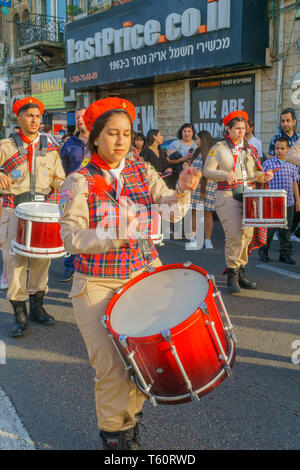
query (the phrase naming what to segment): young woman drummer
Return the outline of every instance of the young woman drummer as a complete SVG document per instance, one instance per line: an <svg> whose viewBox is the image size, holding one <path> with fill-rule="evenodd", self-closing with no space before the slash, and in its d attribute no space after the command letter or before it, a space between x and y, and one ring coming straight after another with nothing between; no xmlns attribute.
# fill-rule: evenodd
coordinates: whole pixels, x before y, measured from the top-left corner
<svg viewBox="0 0 300 470"><path fill-rule="evenodd" d="M231 113L222 120L228 131L225 139L217 143L210 151L203 169L203 177L218 182L215 203L215 209L225 233L225 256L227 272L227 285L230 293L240 293L240 287L250 289L256 289L256 283L249 281L245 275L245 268L248 262L248 249L253 237L253 227L242 228L242 202L234 198L234 192L243 180L248 181L249 186L258 183L264 184L273 178L273 172L264 172L259 161L256 150L245 140L246 124L249 116L243 110Z"/></svg>
<svg viewBox="0 0 300 470"><path fill-rule="evenodd" d="M151 203L172 205L176 203L175 220L183 216L183 206L190 203L190 191L196 187L201 174L195 169L186 169L180 175L176 191L168 189L163 180L151 166L142 162L134 162L125 158L129 150L132 136L132 124L135 118L135 108L128 100L117 98L107 98L93 103L86 111L84 117L87 128L90 132L89 147L92 155L89 165L69 175L64 183L61 194L61 236L68 252L77 255L75 259L75 271L71 293L75 318L86 345L90 362L96 373L95 384L95 397L97 418L104 449L129 449L136 450L141 449L138 433L138 420L146 397L131 380L101 321L109 303L115 292L128 281L145 270L148 263L157 266L161 264L154 246L150 238L146 238L140 243L137 226L133 223L132 206L128 224L121 230L118 213L124 211L124 198L145 208L145 213L139 216L139 227L151 217ZM101 174L105 179L106 186L102 185ZM105 230L112 236L102 236ZM137 228L133 234L132 224ZM111 195L118 201L113 203Z"/></svg>

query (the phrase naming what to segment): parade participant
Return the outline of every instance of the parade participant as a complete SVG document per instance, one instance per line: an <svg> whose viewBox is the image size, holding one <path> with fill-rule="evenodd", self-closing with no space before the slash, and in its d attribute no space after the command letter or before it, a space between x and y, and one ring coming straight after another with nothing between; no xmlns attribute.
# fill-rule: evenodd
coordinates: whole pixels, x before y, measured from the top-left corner
<svg viewBox="0 0 300 470"><path fill-rule="evenodd" d="M280 137L275 144L275 156L267 160L263 165L264 170L277 170L272 181L270 183L270 189L281 189L287 191L287 228L278 228L278 229L269 227L267 233L267 244L259 248L259 257L264 262L270 261L268 254L269 249L274 235L277 229L277 231L280 243L280 253L279 260L288 264L295 264L296 262L291 257L289 253L290 249L290 237L295 203L297 212L300 210L300 202L298 182L299 178L298 168L294 165L286 162L285 159L290 147L288 139L284 137Z"/></svg>
<svg viewBox="0 0 300 470"><path fill-rule="evenodd" d="M79 108L75 110L75 120L77 132L73 136L68 139L61 149L60 154L65 172L66 176L80 167L84 159L89 157L88 143L89 133L86 128L83 118L86 108ZM65 256L64 263L65 269L60 279L60 282L67 282L71 280L75 272L74 263L74 255Z"/></svg>
<svg viewBox="0 0 300 470"><path fill-rule="evenodd" d="M43 306L43 298L47 291L48 273L50 261L46 259L33 258L29 259L18 254L10 254L12 240L16 238L17 232L18 219L15 213L15 209L20 203L32 201L58 202L53 196L60 186L65 177L58 151L46 137L39 134L39 127L44 108L43 103L31 96L14 102L13 109L21 128L20 132L0 141L0 163L2 171L0 175L0 192L4 192L3 201L2 217L0 227L0 241L3 245L2 250L4 262L6 266L8 287L7 297L13 307L15 320L10 334L14 337L23 335L28 326L28 318L26 302L29 296L30 308L29 319L46 326L54 323L53 317L47 314Z"/></svg>
<svg viewBox="0 0 300 470"><path fill-rule="evenodd" d="M175 220L182 217L190 202L190 191L197 186L199 179L198 171L189 169L181 173L176 191L168 189L163 180L149 164L142 162L134 162L126 158L131 143L133 122L135 117L135 108L128 100L114 97L96 101L86 111L84 118L87 127L90 131L89 146L92 156L88 165L68 176L62 188L61 197L61 234L66 250L77 255L75 259L75 271L71 293L75 319L86 344L90 362L96 373L95 384L95 397L98 425L104 449L128 449L137 450L141 448L138 435L138 422L146 397L131 380L101 321L109 303L115 292L129 280L145 271L147 264L161 265L157 252L150 237L141 240L137 235L132 234L130 217L130 227L122 233L118 214L119 208L107 195L96 190L96 178L102 175L107 183L114 188L113 195L118 201L126 199L144 208L139 221L150 221L152 203L173 206ZM107 224L108 232L116 234L105 238L101 234Z"/></svg>
<svg viewBox="0 0 300 470"><path fill-rule="evenodd" d="M239 189L243 189L245 181L249 181L248 185L259 183L264 184L273 178L273 172L264 173L255 150L245 139L246 122L248 121L248 115L243 111L235 111L224 118L223 122L227 129L227 134L224 140L217 143L211 150L204 166L203 173L204 177L218 182L215 204L216 211L225 233L225 254L227 273L227 285L230 293L240 293L240 287L250 289L256 289L256 282L251 282L245 275L245 268L248 262L248 249L253 237L253 227L242 228L242 204L240 195L236 194Z"/></svg>

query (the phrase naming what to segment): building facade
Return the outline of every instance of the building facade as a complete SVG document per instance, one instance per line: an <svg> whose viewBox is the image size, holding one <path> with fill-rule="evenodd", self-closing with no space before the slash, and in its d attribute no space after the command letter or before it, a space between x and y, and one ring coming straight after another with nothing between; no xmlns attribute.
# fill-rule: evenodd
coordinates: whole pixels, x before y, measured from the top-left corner
<svg viewBox="0 0 300 470"><path fill-rule="evenodd" d="M192 122L197 130L208 129L216 139L223 135L222 119L226 113L236 109L245 109L255 121L255 133L261 140L266 154L271 137L277 131L280 112L285 106L293 107L300 119L300 54L300 11L293 0L209 0L163 0L133 0L113 10L109 9L94 15L81 16L66 25L65 33L66 49L66 72L67 86L75 91L78 101L87 103L111 94L116 94L132 100L137 107L138 113L134 129L145 133L152 127L159 128L166 139L174 138L183 122Z"/></svg>

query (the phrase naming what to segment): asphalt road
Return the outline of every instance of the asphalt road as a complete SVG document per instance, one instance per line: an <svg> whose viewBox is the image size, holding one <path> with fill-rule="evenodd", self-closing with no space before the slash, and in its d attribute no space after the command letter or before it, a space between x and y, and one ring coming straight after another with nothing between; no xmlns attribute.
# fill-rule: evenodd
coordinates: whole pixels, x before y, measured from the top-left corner
<svg viewBox="0 0 300 470"><path fill-rule="evenodd" d="M222 274L224 266L224 245L222 228L216 223L213 238L214 250L185 251L183 241L166 242L159 250L163 264L190 261L200 266L209 273L215 275L238 339L236 363L233 368L233 377L229 377L216 389L202 398L199 403L189 403L181 405L153 407L148 401L145 406L145 429L142 433L142 442L146 450L222 450L300 449L299 425L300 409L299 399L300 377L300 244L294 243L294 257L298 263L293 267L278 261L279 242L274 241L269 254L273 260L268 266L260 262L256 251L251 255L247 271L250 277L256 280L259 288L256 292L243 290L239 295L231 296L226 293L226 278ZM56 324L48 328L31 323L27 337L12 339L9 335L12 319L10 304L5 299L5 290L0 293L0 338L6 346L6 364L0 364L0 385L5 395L11 402L22 425L27 432L36 449L71 450L86 450L101 449L96 422L93 392L93 372L88 363L85 347L74 321L71 302L68 296L71 283L60 283L59 278L63 270L63 259L52 261L49 284L50 290L46 300L47 310L56 317ZM0 449L1 445L1 417L0 413Z"/></svg>

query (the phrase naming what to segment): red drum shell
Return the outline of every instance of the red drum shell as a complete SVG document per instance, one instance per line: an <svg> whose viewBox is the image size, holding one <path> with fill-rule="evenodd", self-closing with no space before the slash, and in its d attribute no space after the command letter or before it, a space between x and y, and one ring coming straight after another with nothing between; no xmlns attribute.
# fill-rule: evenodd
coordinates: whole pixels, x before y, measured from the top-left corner
<svg viewBox="0 0 300 470"><path fill-rule="evenodd" d="M31 242L30 245L33 248L60 248L63 244L60 235L60 224L56 222L48 223L50 222L32 222ZM16 241L21 245L26 245L26 235L28 224L28 220L23 219L19 218L18 223Z"/></svg>
<svg viewBox="0 0 300 470"><path fill-rule="evenodd" d="M40 258L52 258L64 256L65 252L62 240L60 236L59 214L58 205L48 203L33 202L29 203L23 203L18 206L16 210L16 214L18 221L16 239L12 241L13 249L15 252L24 256Z"/></svg>
<svg viewBox="0 0 300 470"><path fill-rule="evenodd" d="M227 356L230 357L230 365L233 365L235 357L235 346L232 340L226 332L224 328L223 322L213 295L213 285L210 279L207 297L203 299L207 306L208 316L199 308L189 317L175 327L171 328L172 342L176 348L181 361L194 390L199 397L208 393L219 385L227 376L224 366L224 362L220 357L220 351L208 321L213 321L219 338ZM128 349L130 352L134 351L134 358L147 384L152 384L151 391L159 404L176 404L190 401L191 397L177 363L172 353L170 345L160 334L141 337L133 337L127 336ZM157 268L154 273L145 273L128 282L121 293L114 296L107 309L107 326L122 354L126 358L125 349L120 347L119 337L120 333L113 330L110 320L114 305L123 294L132 286L141 280L160 272L172 269L188 269L183 264L174 264ZM206 278L207 273L197 266L192 265L188 267Z"/></svg>
<svg viewBox="0 0 300 470"><path fill-rule="evenodd" d="M279 190L254 190L252 191L245 191L243 200L244 208L244 214L243 225L251 226L270 227L285 227L287 222L286 217L286 192Z"/></svg>

